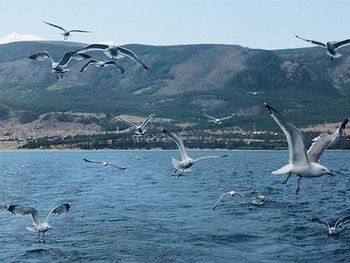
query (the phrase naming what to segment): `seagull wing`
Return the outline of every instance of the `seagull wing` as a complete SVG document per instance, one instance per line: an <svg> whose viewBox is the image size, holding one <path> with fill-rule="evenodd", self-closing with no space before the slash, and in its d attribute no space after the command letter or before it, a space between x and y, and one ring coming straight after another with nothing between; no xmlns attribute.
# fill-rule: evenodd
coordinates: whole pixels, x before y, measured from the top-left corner
<svg viewBox="0 0 350 263"><path fill-rule="evenodd" d="M227 120L232 118L237 114L235 114L225 117L221 118L220 121Z"/></svg>
<svg viewBox="0 0 350 263"><path fill-rule="evenodd" d="M83 53L85 52L97 50L104 51L108 49L109 47L109 45L103 44L91 44L74 51L75 52Z"/></svg>
<svg viewBox="0 0 350 263"><path fill-rule="evenodd" d="M216 120L216 118L204 113L203 115L213 120Z"/></svg>
<svg viewBox="0 0 350 263"><path fill-rule="evenodd" d="M69 30L69 32L77 32L88 33L92 33L92 31L78 30Z"/></svg>
<svg viewBox="0 0 350 263"><path fill-rule="evenodd" d="M109 166L110 165L118 169L123 170L127 169L127 167L121 167L116 165L109 162L107 162Z"/></svg>
<svg viewBox="0 0 350 263"><path fill-rule="evenodd" d="M317 137L313 139L313 142L307 153L309 161L312 162L319 162L321 156L325 149L334 144L338 141L344 130L348 121L347 117L342 123L334 134L323 133L321 134Z"/></svg>
<svg viewBox="0 0 350 263"><path fill-rule="evenodd" d="M64 203L66 204L62 204L57 206L50 211L47 216L45 220L46 223L50 222L49 221L49 219L51 215L53 216L57 216L65 214L68 212L71 206L71 204L69 203Z"/></svg>
<svg viewBox="0 0 350 263"><path fill-rule="evenodd" d="M125 72L125 71L121 66L117 64L115 60L113 60L105 62L106 65L112 65L112 66L114 65L118 71L119 71L124 74Z"/></svg>
<svg viewBox="0 0 350 263"><path fill-rule="evenodd" d="M42 52L41 52L34 54L30 56L29 55L29 59L38 60L38 61L42 61L47 58L50 58L51 62L53 63L53 62L52 58L48 52L44 51Z"/></svg>
<svg viewBox="0 0 350 263"><path fill-rule="evenodd" d="M67 66L71 59L80 60L82 60L86 58L90 58L92 57L86 54L82 54L73 52L66 52L63 57L63 58L57 63L63 67Z"/></svg>
<svg viewBox="0 0 350 263"><path fill-rule="evenodd" d="M335 224L335 229L338 230L338 228L342 226L344 224L348 223L350 220L350 216L346 216L346 217L339 219Z"/></svg>
<svg viewBox="0 0 350 263"><path fill-rule="evenodd" d="M117 50L123 55L130 58L131 59L142 66L146 69L149 70L148 66L145 65L131 50L125 48L119 47L117 47Z"/></svg>
<svg viewBox="0 0 350 263"><path fill-rule="evenodd" d="M145 127L148 122L155 116L155 113L153 113L147 117L141 125L142 128Z"/></svg>
<svg viewBox="0 0 350 263"><path fill-rule="evenodd" d="M81 68L80 72L82 72L91 64L98 64L98 61L95 60L91 60L89 61Z"/></svg>
<svg viewBox="0 0 350 263"><path fill-rule="evenodd" d="M184 159L189 158L186 151L182 138L181 138L174 133L172 132L168 132L167 130L163 129L162 128L162 132L165 134L166 134L176 143L181 154L182 159Z"/></svg>
<svg viewBox="0 0 350 263"><path fill-rule="evenodd" d="M350 43L350 39L346 39L346 40L334 42L333 44L334 48L338 48L342 46L346 45Z"/></svg>
<svg viewBox="0 0 350 263"><path fill-rule="evenodd" d="M300 37L297 35L294 36L296 37L307 42L309 42L323 47L327 47L325 43L320 42L312 40L307 39Z"/></svg>
<svg viewBox="0 0 350 263"><path fill-rule="evenodd" d="M51 26L55 27L64 31L67 32L67 30L60 26L47 22L44 21L44 23L45 23Z"/></svg>
<svg viewBox="0 0 350 263"><path fill-rule="evenodd" d="M95 163L104 163L104 161L98 160L93 160L84 158L83 160L86 162Z"/></svg>
<svg viewBox="0 0 350 263"><path fill-rule="evenodd" d="M8 211L14 214L22 216L30 215L32 218L33 225L37 226L38 224L39 226L40 222L38 211L34 208L28 206L18 205L8 205L6 208Z"/></svg>
<svg viewBox="0 0 350 263"><path fill-rule="evenodd" d="M137 130L138 126L137 125L131 122L120 117L118 119L123 122L127 124L132 127L136 128Z"/></svg>
<svg viewBox="0 0 350 263"><path fill-rule="evenodd" d="M303 138L299 130L283 116L270 106L264 102L263 102L266 108L272 117L280 127L284 133L287 139L289 151L289 163L294 164L298 163L300 164L309 165L309 161L307 157L304 145Z"/></svg>
<svg viewBox="0 0 350 263"><path fill-rule="evenodd" d="M311 218L311 221L315 223L319 224L323 226L328 230L330 227L329 223L322 220L318 218Z"/></svg>
<svg viewBox="0 0 350 263"><path fill-rule="evenodd" d="M220 156L205 156L194 159L194 163L195 162L202 160L209 159L217 158L226 157L229 155L224 155Z"/></svg>
<svg viewBox="0 0 350 263"><path fill-rule="evenodd" d="M223 197L228 194L230 193L228 192L226 192L222 194L216 202L212 208L212 210L215 210Z"/></svg>

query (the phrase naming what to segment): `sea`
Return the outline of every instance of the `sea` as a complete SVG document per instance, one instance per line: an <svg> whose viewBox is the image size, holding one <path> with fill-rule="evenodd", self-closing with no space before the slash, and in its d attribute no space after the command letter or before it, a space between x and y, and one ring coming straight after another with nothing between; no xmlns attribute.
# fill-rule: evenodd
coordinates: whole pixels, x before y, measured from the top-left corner
<svg viewBox="0 0 350 263"><path fill-rule="evenodd" d="M288 151L190 151L189 155L194 158L207 155L229 155L225 158L204 160L194 164L192 171L179 177L173 175L172 156L179 158L179 151L45 151L35 150L30 151L0 151L0 205L15 204L32 206L37 209L42 220L54 206L64 203L73 204L67 214L50 218L51 230L45 234L45 243L39 243L37 234L26 230L32 223L30 217L16 216L4 209L0 209L0 262L220 262L350 262L350 227L337 235L330 237L322 226L310 221L313 216L333 223L341 217L350 215L350 151L325 151L321 163L338 175L302 179L300 193L296 196L297 177L292 176L286 185L281 184L287 175L272 175L271 172L288 163ZM240 193L247 198L248 203L238 197L224 196L216 210L211 209L221 194L232 190ZM108 161L128 168L122 171L110 166L84 162L83 158ZM266 199L265 205L257 206L250 204L250 199L258 195L264 195Z"/></svg>

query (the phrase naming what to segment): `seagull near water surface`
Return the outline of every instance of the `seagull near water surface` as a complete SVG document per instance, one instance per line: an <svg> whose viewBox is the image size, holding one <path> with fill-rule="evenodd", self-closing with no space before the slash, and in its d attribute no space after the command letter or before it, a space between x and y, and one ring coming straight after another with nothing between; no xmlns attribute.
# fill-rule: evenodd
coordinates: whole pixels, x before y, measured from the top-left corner
<svg viewBox="0 0 350 263"><path fill-rule="evenodd" d="M145 127L150 120L155 116L155 113L152 113L145 119L141 125L137 125L134 123L130 121L124 119L120 117L118 119L131 127L136 129L135 134L139 136L142 136L147 130L146 131Z"/></svg>
<svg viewBox="0 0 350 263"><path fill-rule="evenodd" d="M181 155L181 159L180 161L172 157L172 162L173 166L175 169L174 173L180 172L178 176L180 176L185 172L189 172L191 171L190 167L196 162L201 160L217 158L226 157L229 155L215 156L205 156L194 159L188 156L187 152L184 145L182 138L181 138L174 133L172 132L168 132L167 130L163 129L162 128L162 133L163 133L169 136L176 144L179 150Z"/></svg>
<svg viewBox="0 0 350 263"><path fill-rule="evenodd" d="M288 176L283 183L284 185L287 181L293 173L298 176L298 182L296 190L296 194L298 194L300 189L300 181L303 177L310 178L319 177L323 175L328 175L332 176L336 175L327 168L319 163L320 158L324 150L337 141L345 128L349 118L346 118L334 134L323 133L319 136L313 139L313 143L307 153L306 152L302 135L298 129L282 115L263 101L265 107L271 116L281 128L287 139L289 151L289 163L278 170L272 172L272 174L283 174L288 173Z"/></svg>
<svg viewBox="0 0 350 263"><path fill-rule="evenodd" d="M120 58L127 57L143 67L144 69L149 70L149 67L144 64L137 56L137 55L130 50L126 48L118 46L112 46L104 44L91 44L79 49L74 52L79 53L83 53L93 51L101 51L106 55L112 59L115 60Z"/></svg>
<svg viewBox="0 0 350 263"><path fill-rule="evenodd" d="M110 165L111 166L116 168L120 170L124 170L128 168L126 167L121 167L111 163L107 161L99 160L93 160L84 158L83 160L86 162L93 163L98 163L103 165L104 166Z"/></svg>
<svg viewBox="0 0 350 263"><path fill-rule="evenodd" d="M80 60L87 59L85 58L90 58L90 56L86 54L81 54L73 52L66 52L60 61L56 62L54 62L51 56L48 52L44 51L29 56L29 59L35 60L42 61L48 57L51 61L52 72L56 74L57 80L60 76L62 79L64 74L70 71L70 69L64 68L67 66L71 59Z"/></svg>
<svg viewBox="0 0 350 263"><path fill-rule="evenodd" d="M44 233L52 228L49 224L49 220L50 216L57 216L65 214L69 211L71 205L70 203L66 203L57 206L50 211L47 216L45 220L42 222L40 220L38 211L34 208L29 206L19 205L7 205L4 207L8 211L16 215L23 216L27 216L27 215L31 216L33 225L33 227L27 227L25 228L29 231L35 232L38 232L39 243L41 242L40 238L40 234L41 232L44 239ZM45 242L45 239L42 241Z"/></svg>
<svg viewBox="0 0 350 263"><path fill-rule="evenodd" d="M300 39L322 47L327 49L327 53L331 58L332 61L334 58L338 58L342 56L341 54L335 50L343 46L350 44L350 39L345 39L347 40L329 42L325 43L313 40L307 39L300 37L297 35L294 36Z"/></svg>
<svg viewBox="0 0 350 263"><path fill-rule="evenodd" d="M227 120L232 118L237 115L235 114L233 114L229 116L221 118L216 118L211 116L207 114L202 114L211 120L208 121L211 122L212 122L216 124L223 124L221 123L225 120Z"/></svg>
<svg viewBox="0 0 350 263"><path fill-rule="evenodd" d="M80 30L76 29L72 30L67 30L64 28L60 26L44 21L44 23L53 27L55 27L63 31L61 34L64 36L64 40L67 40L69 36L70 36L72 32L87 33L93 33L90 31Z"/></svg>
<svg viewBox="0 0 350 263"><path fill-rule="evenodd" d="M350 216L346 216L346 217L340 219L332 226L327 222L318 218L311 218L311 221L315 223L319 224L325 227L326 230L328 235L333 235L338 234L344 230L345 228L345 226L344 225L350 221Z"/></svg>

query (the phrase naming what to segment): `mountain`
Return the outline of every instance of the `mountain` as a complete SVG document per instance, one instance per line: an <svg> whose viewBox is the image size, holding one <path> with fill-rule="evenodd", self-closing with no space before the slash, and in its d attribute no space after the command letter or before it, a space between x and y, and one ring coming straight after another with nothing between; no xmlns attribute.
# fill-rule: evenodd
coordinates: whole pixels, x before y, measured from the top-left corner
<svg viewBox="0 0 350 263"><path fill-rule="evenodd" d="M281 50L271 50L251 49L235 45L200 44L196 45L162 46L128 45L124 46L134 51L150 68L149 72L126 57L117 61L125 70L127 74L121 74L111 67L100 69L92 67L81 73L80 68L88 61L72 61L69 67L71 71L66 74L63 79L59 79L52 73L49 60L33 61L27 58L32 54L42 51L48 51L56 61L60 59L66 51L74 50L86 44L57 41L35 41L33 42L17 42L0 45L0 123L15 116L22 125L41 119L42 115L57 112L104 114L109 117L124 114L140 116L146 116L155 111L158 117L172 119L175 124L186 123L194 129L202 130L214 127L203 117L203 113L221 117L234 113L240 115L231 122L224 122L221 127L226 128L237 126L243 129L253 129L253 122L259 130L275 130L279 129L263 108L260 101L264 100L282 112L299 127L326 122L339 122L349 115L350 103L350 47L341 48L342 58L331 61L322 47ZM91 52L92 57L99 59L108 59L102 52ZM111 130L116 126L101 125L101 130ZM250 94L251 90L259 93L255 96Z"/></svg>

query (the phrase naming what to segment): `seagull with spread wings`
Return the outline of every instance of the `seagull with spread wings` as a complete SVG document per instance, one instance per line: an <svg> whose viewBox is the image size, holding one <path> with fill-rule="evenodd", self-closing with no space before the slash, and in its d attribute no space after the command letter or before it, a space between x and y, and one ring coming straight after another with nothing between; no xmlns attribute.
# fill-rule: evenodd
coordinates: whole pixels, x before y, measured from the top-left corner
<svg viewBox="0 0 350 263"><path fill-rule="evenodd" d="M234 197L236 195L237 195L243 199L245 200L245 197L239 193L238 193L234 191L230 191L223 193L216 202L212 208L212 210L215 210L224 196L229 195L227 196Z"/></svg>
<svg viewBox="0 0 350 263"><path fill-rule="evenodd" d="M111 163L107 161L97 160L93 160L84 158L83 160L86 162L93 163L98 163L103 165L104 166L110 165L111 166L116 168L120 170L124 170L128 168L126 167L121 167Z"/></svg>
<svg viewBox="0 0 350 263"><path fill-rule="evenodd" d="M320 156L326 148L337 140L342 133L348 120L349 119L344 120L340 127L333 135L323 134L313 140L315 141L307 152L306 152L302 135L298 129L282 115L263 101L265 107L271 116L280 127L284 133L287 139L289 151L289 163L278 170L272 172L272 174L283 174L288 173L288 178L282 183L285 184L293 173L298 176L298 183L296 191L298 195L300 188L300 181L303 177L310 178L319 177L323 175L328 175L332 176L336 175L327 168L319 163Z"/></svg>
<svg viewBox="0 0 350 263"><path fill-rule="evenodd" d="M307 39L300 37L297 35L294 36L300 39L322 47L327 49L327 53L331 58L332 61L334 58L338 58L342 56L341 54L335 50L343 46L350 44L350 39L348 39L340 41L329 42L325 43L313 40Z"/></svg>
<svg viewBox="0 0 350 263"><path fill-rule="evenodd" d="M350 222L350 216L347 216L340 219L332 226L327 222L318 218L311 218L311 221L315 223L319 224L325 227L326 230L328 235L333 235L338 234L344 230L345 228L345 226L344 225L349 222Z"/></svg>
<svg viewBox="0 0 350 263"><path fill-rule="evenodd" d="M207 117L208 119L209 117L209 122L212 122L216 124L220 124L225 120L227 120L232 118L237 115L235 114L233 114L229 116L221 118L216 118L204 113L203 115Z"/></svg>
<svg viewBox="0 0 350 263"><path fill-rule="evenodd" d="M155 113L152 113L145 119L141 125L137 125L134 123L130 121L124 119L120 117L118 119L131 127L136 129L135 134L138 136L142 136L147 130L146 131L145 127L150 120L155 116Z"/></svg>
<svg viewBox="0 0 350 263"><path fill-rule="evenodd" d="M6 205L5 208L8 211L16 215L23 216L27 216L27 215L31 216L33 225L33 227L27 227L25 228L29 231L35 232L38 232L39 243L41 242L40 238L40 234L41 232L44 239L44 233L52 228L49 224L50 215L51 216L57 216L65 214L69 211L71 205L70 203L66 203L57 206L50 211L47 216L45 220L46 221L41 222L39 216L38 210L35 209L35 208L23 205ZM45 239L42 241L45 242Z"/></svg>
<svg viewBox="0 0 350 263"><path fill-rule="evenodd" d="M65 68L71 60L72 59L78 60L82 60L88 58L90 58L90 56L86 54L81 54L73 52L66 52L60 61L56 62L54 62L51 56L48 52L44 51L29 56L29 59L41 61L47 58L49 58L51 61L52 72L56 74L57 80L59 77L63 78L63 75L69 71L71 70L66 68Z"/></svg>
<svg viewBox="0 0 350 263"><path fill-rule="evenodd" d="M191 171L190 167L196 162L201 160L217 158L223 157L227 157L229 155L216 156L218 155L212 156L205 156L194 159L188 156L187 152L182 139L179 136L172 132L168 132L167 130L163 129L162 128L162 133L168 135L176 144L179 150L181 155L181 159L180 161L172 157L172 162L173 166L175 169L174 173L175 173L179 172L178 176L182 176L182 173Z"/></svg>
<svg viewBox="0 0 350 263"><path fill-rule="evenodd" d="M132 60L143 67L144 69L149 70L149 67L144 64L138 57L135 53L128 49L123 47L117 46L112 46L104 44L91 44L86 46L75 51L75 52L79 53L83 53L93 51L101 51L106 55L112 59L114 60L126 57L130 58Z"/></svg>
<svg viewBox="0 0 350 263"><path fill-rule="evenodd" d="M83 72L88 66L93 65L98 68L102 68L106 67L111 66L115 67L115 69L124 74L125 72L125 71L121 66L117 64L115 60L105 61L90 60L81 68L80 72Z"/></svg>
<svg viewBox="0 0 350 263"><path fill-rule="evenodd" d="M61 34L64 36L64 40L67 40L69 36L70 36L72 32L87 33L92 33L91 31L79 30L73 29L75 30L67 30L64 28L60 26L47 22L44 21L44 23L53 27L55 27L63 31Z"/></svg>

